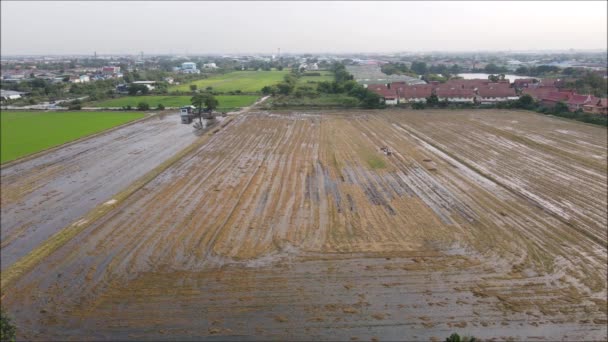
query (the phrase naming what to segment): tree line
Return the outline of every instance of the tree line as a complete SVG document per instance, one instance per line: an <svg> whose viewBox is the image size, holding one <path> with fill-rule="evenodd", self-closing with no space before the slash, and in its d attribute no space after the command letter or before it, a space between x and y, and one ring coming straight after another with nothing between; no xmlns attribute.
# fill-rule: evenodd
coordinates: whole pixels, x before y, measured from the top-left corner
<svg viewBox="0 0 608 342"><path fill-rule="evenodd" d="M382 105L378 95L362 86L355 81L353 76L346 69L345 65L340 62L335 62L329 66L329 70L334 74L334 81L323 81L317 83L316 89L308 86L304 86L296 87L298 80L303 74L294 67L291 73L285 76L282 82L273 86L266 86L262 89L262 93L266 95L276 95L291 96L297 98L307 96L311 98L318 98L323 95L337 94L346 95L355 99L362 108L380 108Z"/></svg>

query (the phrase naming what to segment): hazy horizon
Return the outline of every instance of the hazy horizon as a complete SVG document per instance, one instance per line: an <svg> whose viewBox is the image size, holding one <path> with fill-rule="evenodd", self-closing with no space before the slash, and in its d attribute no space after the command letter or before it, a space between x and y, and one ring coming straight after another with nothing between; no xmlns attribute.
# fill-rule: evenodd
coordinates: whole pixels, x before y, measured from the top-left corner
<svg viewBox="0 0 608 342"><path fill-rule="evenodd" d="M55 2L19 2L2 0L1 5L1 55L88 55L135 54L142 51L146 54L238 54L255 53L274 54L280 47L282 53L336 53L461 52L576 50L606 51L607 40L606 1L584 2L356 2Z"/></svg>

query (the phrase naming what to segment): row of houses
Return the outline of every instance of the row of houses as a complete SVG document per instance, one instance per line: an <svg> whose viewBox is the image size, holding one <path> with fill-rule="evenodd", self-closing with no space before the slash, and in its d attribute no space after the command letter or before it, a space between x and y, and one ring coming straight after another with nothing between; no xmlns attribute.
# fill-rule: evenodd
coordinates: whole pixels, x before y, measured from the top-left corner
<svg viewBox="0 0 608 342"><path fill-rule="evenodd" d="M404 82L395 82L387 84L369 85L368 89L378 94L386 105L393 105L411 103L426 103L428 97L432 95L436 95L439 101L445 101L453 103L472 103L490 104L518 99L515 89L510 87L509 81L499 82L491 82L487 80L475 79L473 80L450 80L444 83L434 82L427 84L409 85Z"/></svg>
<svg viewBox="0 0 608 342"><path fill-rule="evenodd" d="M522 95L525 94L530 96L535 100L544 106L550 108L554 107L557 103L562 102L567 105L570 111L576 111L581 110L588 113L597 114L608 115L608 98L598 98L592 95L586 94L578 94L570 89L562 89L555 87L540 87L538 88L528 88L522 90Z"/></svg>
<svg viewBox="0 0 608 342"><path fill-rule="evenodd" d="M119 66L105 66L98 69L88 70L74 69L63 73L59 73L55 71L33 70L11 70L2 72L2 82L17 82L34 79L41 79L53 82L54 83L68 82L73 83L87 83L93 81L115 78L119 78L123 77Z"/></svg>
<svg viewBox="0 0 608 342"><path fill-rule="evenodd" d="M544 106L550 108L559 102L565 103L570 111L581 110L588 113L608 115L608 100L604 98L598 98L592 95L582 95L568 89L559 88L563 85L563 80L557 79L548 79L544 80L528 79L516 80L512 85L507 79L497 82L481 79L466 80L462 79L449 80L444 83L435 82L419 85L409 85L404 82L396 82L385 84L369 85L368 89L378 94L383 102L388 105L415 103L426 103L428 97L435 94L439 101L446 101L452 103L466 103L495 104L500 102L513 101L519 99L518 91L521 95L527 94Z"/></svg>
<svg viewBox="0 0 608 342"><path fill-rule="evenodd" d="M512 86L517 89L521 90L522 89L531 88L535 89L536 88L540 88L555 87L559 88L564 87L566 83L573 82L577 80L573 78L548 78L544 79L528 78L518 79L514 80Z"/></svg>

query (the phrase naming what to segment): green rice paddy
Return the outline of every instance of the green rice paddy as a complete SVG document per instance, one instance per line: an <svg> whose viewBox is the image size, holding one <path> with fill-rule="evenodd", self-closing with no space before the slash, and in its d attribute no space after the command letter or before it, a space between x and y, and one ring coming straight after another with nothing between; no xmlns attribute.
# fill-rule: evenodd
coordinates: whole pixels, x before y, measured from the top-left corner
<svg viewBox="0 0 608 342"><path fill-rule="evenodd" d="M129 113L121 112L10 112L0 111L0 129L0 164L34 153L95 133L144 117L145 114L136 112Z"/></svg>
<svg viewBox="0 0 608 342"><path fill-rule="evenodd" d="M190 91L190 85L195 84L199 90L204 90L208 87L212 87L213 91L222 92L227 92L240 90L242 92L260 92L264 86L273 85L282 81L285 75L289 73L289 70L284 70L280 71L236 71L211 77L206 79L198 80L184 84L170 87L168 92L177 91Z"/></svg>

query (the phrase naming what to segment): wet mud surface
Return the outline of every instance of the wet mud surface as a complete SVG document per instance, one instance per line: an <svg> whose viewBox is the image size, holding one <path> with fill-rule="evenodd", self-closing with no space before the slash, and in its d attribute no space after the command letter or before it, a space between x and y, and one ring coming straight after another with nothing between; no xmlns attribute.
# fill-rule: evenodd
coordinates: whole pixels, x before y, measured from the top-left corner
<svg viewBox="0 0 608 342"><path fill-rule="evenodd" d="M25 255L54 233L75 221L96 206L106 201L138 178L193 142L196 137L192 133L192 127L179 124L179 115L165 115L118 129L53 151L38 157L1 170L1 232L2 236L1 253L2 271Z"/></svg>
<svg viewBox="0 0 608 342"><path fill-rule="evenodd" d="M343 113L251 113L238 116L188 157L183 158L20 278L2 298L27 339L260 340L443 340L453 332L494 340L606 339L606 261L606 129L520 112L499 111L449 112L368 111ZM389 157L379 149L385 145L393 152Z"/></svg>

